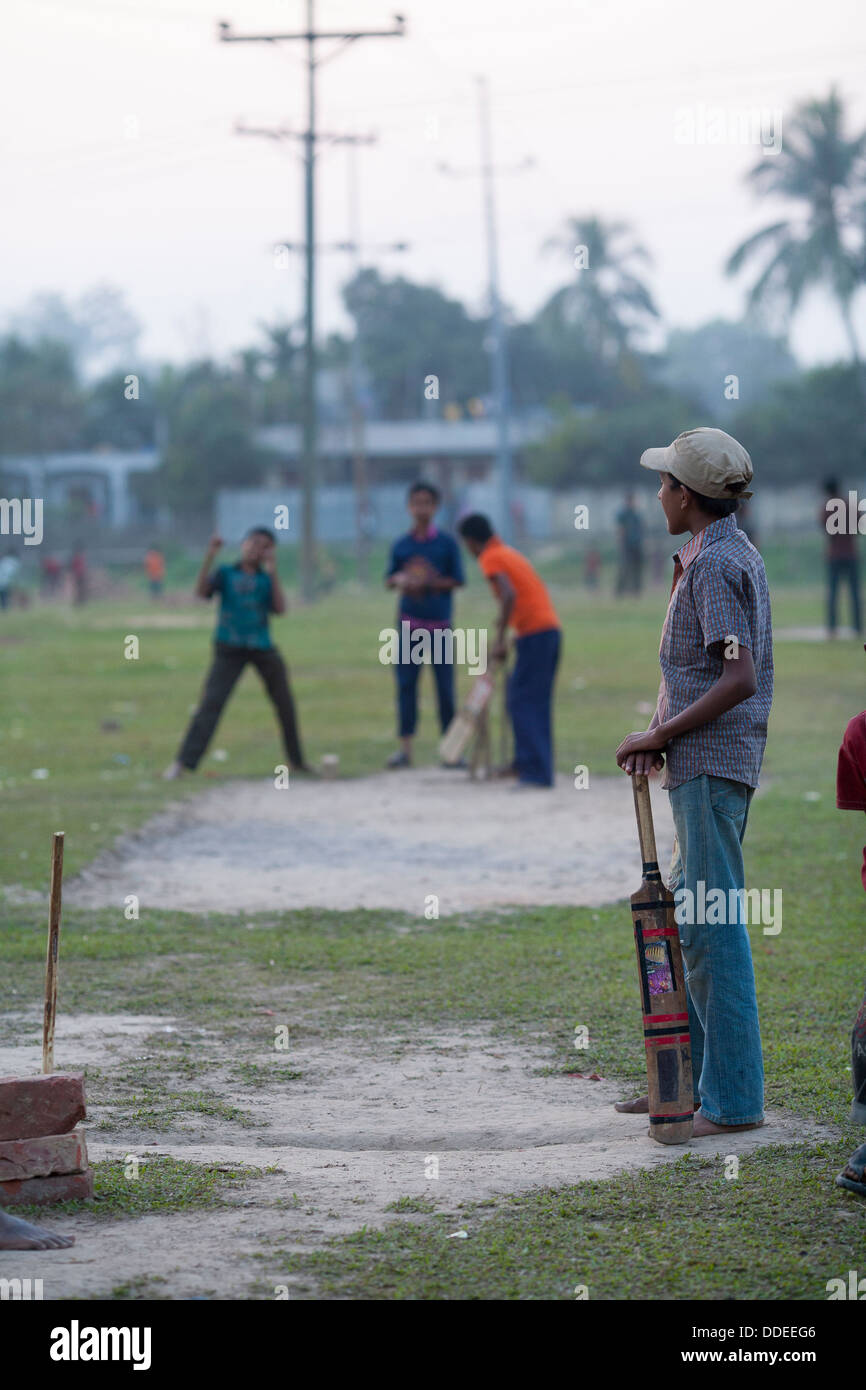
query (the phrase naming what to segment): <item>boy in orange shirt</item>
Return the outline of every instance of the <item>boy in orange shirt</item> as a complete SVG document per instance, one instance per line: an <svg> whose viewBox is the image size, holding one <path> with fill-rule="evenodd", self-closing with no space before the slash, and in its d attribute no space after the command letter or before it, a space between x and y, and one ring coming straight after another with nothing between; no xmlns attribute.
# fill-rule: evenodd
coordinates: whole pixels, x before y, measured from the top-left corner
<svg viewBox="0 0 866 1390"><path fill-rule="evenodd" d="M146 553L144 563L150 593L154 599L161 598L165 577L165 562L163 554L155 546L151 546Z"/></svg>
<svg viewBox="0 0 866 1390"><path fill-rule="evenodd" d="M554 784L552 729L552 695L561 644L560 624L546 587L528 559L495 535L488 519L477 512L464 518L458 529L468 551L476 557L499 602L497 625L491 657L502 660L506 654L506 627L514 629L516 661L507 686L507 708L513 729L515 750L514 767L519 786L549 787Z"/></svg>

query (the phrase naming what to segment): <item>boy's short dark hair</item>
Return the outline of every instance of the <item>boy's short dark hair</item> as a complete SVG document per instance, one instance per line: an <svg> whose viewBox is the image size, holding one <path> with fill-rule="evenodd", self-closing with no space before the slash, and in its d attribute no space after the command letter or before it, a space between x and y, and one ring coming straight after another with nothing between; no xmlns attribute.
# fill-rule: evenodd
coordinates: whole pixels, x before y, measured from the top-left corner
<svg viewBox="0 0 866 1390"><path fill-rule="evenodd" d="M429 494L437 505L441 500L441 495L436 486L424 480L418 480L411 485L408 491L408 498L410 499L417 494L423 492Z"/></svg>
<svg viewBox="0 0 866 1390"><path fill-rule="evenodd" d="M729 499L709 497L699 493L693 488L688 485L684 485L669 472L668 477L672 487L677 488L686 486L700 509L706 513L721 518L737 513L740 505L740 499L736 498Z"/></svg>
<svg viewBox="0 0 866 1390"><path fill-rule="evenodd" d="M263 526L252 526L246 534L245 539L253 536L260 535L266 537L271 543L276 544L276 537L273 531Z"/></svg>
<svg viewBox="0 0 866 1390"><path fill-rule="evenodd" d="M461 536L467 539L471 539L482 543L488 541L494 534L493 529L487 517L479 513L473 513L466 516L460 523L458 529Z"/></svg>

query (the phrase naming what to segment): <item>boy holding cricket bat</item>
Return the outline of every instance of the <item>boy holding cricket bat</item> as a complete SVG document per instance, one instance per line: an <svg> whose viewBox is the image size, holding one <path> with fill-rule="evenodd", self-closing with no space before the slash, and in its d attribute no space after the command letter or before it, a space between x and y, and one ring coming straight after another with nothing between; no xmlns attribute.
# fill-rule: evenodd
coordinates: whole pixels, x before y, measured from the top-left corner
<svg viewBox="0 0 866 1390"><path fill-rule="evenodd" d="M762 559L735 521L738 499L751 497L752 464L746 449L722 430L701 427L681 434L668 448L649 449L641 456L641 466L660 473L659 497L670 534L691 536L675 555L673 583L659 649L662 678L656 711L646 732L629 734L616 751L617 764L630 775L663 767L678 841L669 883L682 906L677 913L686 976L696 1109L693 1134L697 1137L763 1125L763 1062L752 959L745 918L742 843L762 760L773 691L773 666L770 600ZM716 909L695 914L687 905L705 904L711 890L720 890L731 907L721 917ZM616 1107L628 1113L647 1113L647 1100L644 1096Z"/></svg>
<svg viewBox="0 0 866 1390"><path fill-rule="evenodd" d="M270 613L283 614L287 606L276 570L276 542L274 534L265 527L253 527L244 538L238 562L213 569L213 562L223 543L218 535L211 539L196 582L196 594L204 599L220 594L220 609L214 644L214 655L201 698L174 761L162 775L169 781L195 769L205 752L234 687L248 663L255 666L279 720L289 767L294 771L308 772L302 753L287 669L278 650L272 644L269 628Z"/></svg>
<svg viewBox="0 0 866 1390"><path fill-rule="evenodd" d="M506 687L507 707L514 734L514 769L517 789L553 787L555 779L552 724L553 689L560 656L561 626L546 586L527 558L496 536L487 516L472 513L461 521L458 532L490 584L498 603L497 624L491 658L502 661L506 655L506 634L509 627L514 631L516 659Z"/></svg>

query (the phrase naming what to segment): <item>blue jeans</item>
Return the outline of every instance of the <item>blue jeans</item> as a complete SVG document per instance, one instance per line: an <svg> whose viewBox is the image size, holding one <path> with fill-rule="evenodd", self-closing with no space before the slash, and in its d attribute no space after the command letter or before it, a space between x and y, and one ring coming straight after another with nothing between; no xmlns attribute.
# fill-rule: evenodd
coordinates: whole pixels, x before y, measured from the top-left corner
<svg viewBox="0 0 866 1390"><path fill-rule="evenodd" d="M516 659L507 684L507 708L513 729L515 750L514 765L520 782L552 787L554 779L552 725L552 702L554 681L560 653L561 634L559 629L549 629L518 638L515 643Z"/></svg>
<svg viewBox="0 0 866 1390"><path fill-rule="evenodd" d="M753 965L742 896L736 898L724 924L682 922L679 926L687 986L695 1101L710 1122L732 1125L756 1122L763 1117L763 1063ZM677 839L669 882L672 890L689 889L696 904L714 889L724 891L726 904L731 904L731 891L745 888L742 846L753 789L742 783L702 773L669 792Z"/></svg>
<svg viewBox="0 0 866 1390"><path fill-rule="evenodd" d="M837 625L837 605L838 591L840 583L847 583L850 589L852 626L858 633L862 631L861 614L859 568L857 558L828 559L828 582L827 625L830 632L835 632Z"/></svg>
<svg viewBox="0 0 866 1390"><path fill-rule="evenodd" d="M398 703L398 728L400 737L414 736L417 723L417 685L424 663L401 662L395 665ZM454 691L455 687L455 670L452 662L431 663L436 690L440 727L444 734L455 715Z"/></svg>

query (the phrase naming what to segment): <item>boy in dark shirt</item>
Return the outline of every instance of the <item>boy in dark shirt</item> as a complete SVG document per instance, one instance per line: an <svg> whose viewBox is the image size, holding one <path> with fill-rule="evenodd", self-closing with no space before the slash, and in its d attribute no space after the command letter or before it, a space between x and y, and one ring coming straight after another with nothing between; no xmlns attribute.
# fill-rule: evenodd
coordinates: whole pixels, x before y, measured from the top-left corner
<svg viewBox="0 0 866 1390"><path fill-rule="evenodd" d="M208 599L218 592L221 600L213 661L207 676L201 701L190 722L176 759L162 775L169 781L195 769L209 744L233 688L248 662L256 667L280 722L288 762L293 771L308 771L302 753L287 669L278 650L272 644L268 625L270 613L281 614L286 611L286 602L275 567L275 535L264 527L253 528L242 541L239 562L212 569L213 561L223 542L219 536L211 538L196 584L196 594Z"/></svg>
<svg viewBox="0 0 866 1390"><path fill-rule="evenodd" d="M400 593L397 617L398 632L402 633L401 623L408 622L410 634L419 628L431 631L451 628L453 589L465 583L459 548L454 538L436 528L433 520L441 499L437 488L425 482L416 482L409 490L408 509L413 521L413 528L393 545L384 584ZM393 769L411 766L412 744L417 722L417 684L422 664L401 660L395 667L397 690L400 749L387 760L386 766ZM432 668L435 680L440 723L443 733L448 727L455 713L453 663L433 659ZM410 644L401 642L400 653Z"/></svg>
<svg viewBox="0 0 866 1390"><path fill-rule="evenodd" d="M847 726L838 758L837 779L837 808L866 812L866 711L853 718ZM851 1034L853 1095L850 1118L853 1122L866 1125L866 994L865 992ZM866 1197L866 1142L855 1150L842 1173L836 1179L837 1184ZM866 889L866 850L864 850L864 862L861 868L861 876Z"/></svg>
<svg viewBox="0 0 866 1390"><path fill-rule="evenodd" d="M857 544L857 536L844 531L837 532L831 529L830 502L843 496L838 480L830 478L824 484L825 500L819 512L819 523L827 538L825 551L827 578L827 631L830 638L835 638L837 626L837 606L839 584L848 584L851 598L852 625L859 634L862 630L859 568Z"/></svg>

